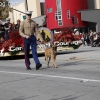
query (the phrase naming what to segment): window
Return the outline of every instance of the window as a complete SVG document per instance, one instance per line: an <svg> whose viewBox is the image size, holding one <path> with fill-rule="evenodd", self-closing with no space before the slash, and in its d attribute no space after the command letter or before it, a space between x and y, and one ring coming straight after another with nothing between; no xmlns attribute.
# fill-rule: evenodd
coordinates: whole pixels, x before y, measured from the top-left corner
<svg viewBox="0 0 100 100"><path fill-rule="evenodd" d="M61 0L56 0L57 11L55 13L55 19L58 20L58 24L60 27L63 23L62 22L62 18L61 5Z"/></svg>
<svg viewBox="0 0 100 100"><path fill-rule="evenodd" d="M62 24L62 16L61 11L56 11L55 14L55 20L58 20L58 25L61 26Z"/></svg>
<svg viewBox="0 0 100 100"><path fill-rule="evenodd" d="M56 10L55 15L55 19L58 20L62 20L61 11L59 11L57 12Z"/></svg>
<svg viewBox="0 0 100 100"><path fill-rule="evenodd" d="M67 10L67 19L70 19L70 10Z"/></svg>
<svg viewBox="0 0 100 100"><path fill-rule="evenodd" d="M62 20L58 20L58 25L61 26L62 26Z"/></svg>
<svg viewBox="0 0 100 100"><path fill-rule="evenodd" d="M58 19L61 19L61 16L58 16Z"/></svg>

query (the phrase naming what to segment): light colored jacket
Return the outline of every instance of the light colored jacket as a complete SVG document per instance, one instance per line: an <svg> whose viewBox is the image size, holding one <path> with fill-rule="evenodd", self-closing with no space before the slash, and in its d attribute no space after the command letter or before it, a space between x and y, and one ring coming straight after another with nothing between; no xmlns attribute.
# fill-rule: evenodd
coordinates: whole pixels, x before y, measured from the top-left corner
<svg viewBox="0 0 100 100"><path fill-rule="evenodd" d="M19 30L19 34L23 37L25 38L27 35L32 36L30 35L35 35L37 39L40 39L42 41L43 40L40 33L38 29L37 23L35 21L26 19L25 20L21 22Z"/></svg>

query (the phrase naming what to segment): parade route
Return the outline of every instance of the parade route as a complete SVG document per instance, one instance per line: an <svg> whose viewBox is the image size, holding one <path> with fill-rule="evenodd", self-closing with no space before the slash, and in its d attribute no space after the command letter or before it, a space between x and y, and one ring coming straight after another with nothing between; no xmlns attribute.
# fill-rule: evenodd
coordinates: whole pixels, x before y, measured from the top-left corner
<svg viewBox="0 0 100 100"><path fill-rule="evenodd" d="M100 20L99 16L100 8L100 1L98 0L52 0L52 2L49 0L16 0L1 0L0 3L0 100L100 100Z"/></svg>
<svg viewBox="0 0 100 100"><path fill-rule="evenodd" d="M1 60L0 63L0 100L99 100L100 96L100 53L99 55L100 48L98 47L83 46L78 49L61 52L57 55L57 60L56 62L58 66L58 68L53 68L52 66L52 62L50 62L50 67L52 68L47 68L44 56L40 57L39 58L43 66L40 70L35 70L35 65L33 60L31 57L31 66L32 70L28 71L25 69L24 60L25 59L9 60Z"/></svg>

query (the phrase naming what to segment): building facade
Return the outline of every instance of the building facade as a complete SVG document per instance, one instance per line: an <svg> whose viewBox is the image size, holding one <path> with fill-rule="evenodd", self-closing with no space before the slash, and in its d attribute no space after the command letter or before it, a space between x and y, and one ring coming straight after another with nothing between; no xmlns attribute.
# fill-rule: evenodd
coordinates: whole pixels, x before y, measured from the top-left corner
<svg viewBox="0 0 100 100"><path fill-rule="evenodd" d="M83 10L77 11L81 13L81 18L83 21L87 21L89 24L89 31L90 29L97 32L100 32L100 17L99 19L100 15L100 0L88 0L88 9L87 10Z"/></svg>
<svg viewBox="0 0 100 100"><path fill-rule="evenodd" d="M23 20L23 16L26 14L22 13L21 12L26 12L24 11L28 10L26 8L26 3L24 2L21 3L15 6L12 7L15 9L17 9L12 11L13 12L9 12L9 18L11 18L11 22L12 22L16 23L18 19L22 21ZM29 11L33 11L32 14L32 18L34 18L40 16L41 16L41 11L40 4L40 0L27 0L28 8ZM17 11L15 10L19 10L20 12Z"/></svg>
<svg viewBox="0 0 100 100"><path fill-rule="evenodd" d="M87 11L88 7L88 3L87 0L52 0L52 2L49 0L45 0L46 16L47 23L47 27L50 29L55 29L65 27L84 27L88 26L88 23L84 21L81 20L81 13L77 12L79 10L86 9ZM72 16L74 16L74 25L72 22Z"/></svg>

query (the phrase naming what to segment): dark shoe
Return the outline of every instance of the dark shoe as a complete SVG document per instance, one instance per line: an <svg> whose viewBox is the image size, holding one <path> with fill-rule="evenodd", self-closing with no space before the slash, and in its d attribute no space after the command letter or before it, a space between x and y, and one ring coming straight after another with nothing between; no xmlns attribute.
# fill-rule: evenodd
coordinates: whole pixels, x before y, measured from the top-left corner
<svg viewBox="0 0 100 100"><path fill-rule="evenodd" d="M38 70L41 66L42 68L42 64L40 63L36 65L36 70Z"/></svg>
<svg viewBox="0 0 100 100"><path fill-rule="evenodd" d="M31 68L29 67L27 67L27 70L31 70Z"/></svg>

